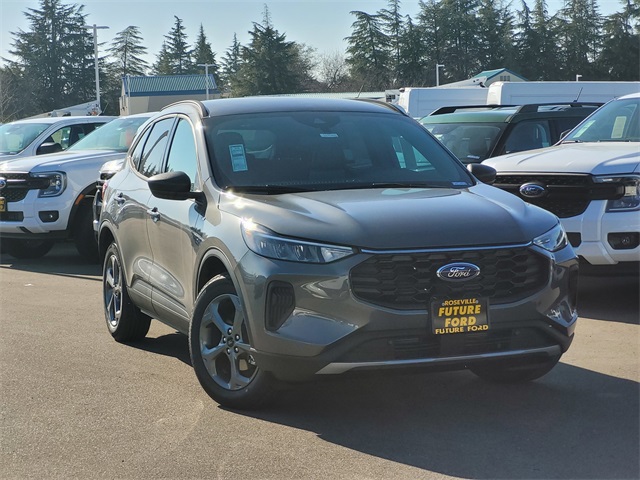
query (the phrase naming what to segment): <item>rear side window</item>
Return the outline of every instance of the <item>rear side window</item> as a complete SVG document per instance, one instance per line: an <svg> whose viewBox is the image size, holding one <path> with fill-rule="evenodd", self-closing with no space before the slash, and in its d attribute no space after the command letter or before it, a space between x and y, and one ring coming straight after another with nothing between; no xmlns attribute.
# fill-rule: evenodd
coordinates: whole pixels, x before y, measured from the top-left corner
<svg viewBox="0 0 640 480"><path fill-rule="evenodd" d="M165 152L168 141L169 133L173 123L173 118L169 118L158 121L153 126L145 142L136 165L137 170L144 176L149 177L162 172L162 166Z"/></svg>

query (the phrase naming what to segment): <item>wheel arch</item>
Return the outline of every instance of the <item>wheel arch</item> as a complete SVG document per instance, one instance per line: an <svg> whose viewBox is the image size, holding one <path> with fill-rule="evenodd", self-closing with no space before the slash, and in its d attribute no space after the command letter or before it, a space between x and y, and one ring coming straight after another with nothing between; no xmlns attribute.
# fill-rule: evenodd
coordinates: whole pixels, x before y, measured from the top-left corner
<svg viewBox="0 0 640 480"><path fill-rule="evenodd" d="M76 228L76 223L79 217L78 214L81 208L91 208L96 189L96 184L94 183L84 188L84 190L77 195L70 212L67 227L72 234Z"/></svg>
<svg viewBox="0 0 640 480"><path fill-rule="evenodd" d="M195 303L195 300L206 284L213 278L218 275L225 274L229 275L230 279L237 287L237 283L234 277L231 273L232 270L228 260L222 252L216 249L211 249L205 253L200 264L197 274L194 292L193 293L194 297L193 300Z"/></svg>

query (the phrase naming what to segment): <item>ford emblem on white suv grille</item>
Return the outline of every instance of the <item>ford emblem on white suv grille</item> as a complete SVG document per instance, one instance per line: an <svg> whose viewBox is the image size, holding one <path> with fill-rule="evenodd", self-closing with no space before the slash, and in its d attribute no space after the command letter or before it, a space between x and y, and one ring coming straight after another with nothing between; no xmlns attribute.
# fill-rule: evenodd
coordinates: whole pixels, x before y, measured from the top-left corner
<svg viewBox="0 0 640 480"><path fill-rule="evenodd" d="M544 185L537 183L526 183L521 185L519 189L520 194L524 197L529 198L539 198L544 196L547 192L546 188Z"/></svg>
<svg viewBox="0 0 640 480"><path fill-rule="evenodd" d="M466 263L451 263L442 267L437 270L437 275L440 279L451 282L457 282L470 280L480 275L480 268L474 264Z"/></svg>
<svg viewBox="0 0 640 480"><path fill-rule="evenodd" d="M0 190L4 189L7 186L7 182L6 178L2 177L0 177Z"/></svg>

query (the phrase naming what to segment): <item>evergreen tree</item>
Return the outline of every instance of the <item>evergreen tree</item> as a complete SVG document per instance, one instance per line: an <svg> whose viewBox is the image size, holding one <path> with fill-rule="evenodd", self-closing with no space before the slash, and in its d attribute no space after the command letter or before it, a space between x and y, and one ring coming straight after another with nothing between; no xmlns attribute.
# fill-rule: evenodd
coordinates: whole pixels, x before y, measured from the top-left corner
<svg viewBox="0 0 640 480"><path fill-rule="evenodd" d="M350 74L354 81L359 82L362 90L385 90L391 83L391 73L390 69L391 59L388 36L385 34L381 16L377 14L373 15L360 11L349 12L357 18L352 25L352 34L346 38L348 44L346 61L350 69Z"/></svg>
<svg viewBox="0 0 640 480"><path fill-rule="evenodd" d="M111 43L111 47L107 51L115 61L114 69L120 77L131 75L137 76L144 75L149 66L142 56L146 54L147 48L142 45L142 39L138 26L129 26L117 33Z"/></svg>
<svg viewBox="0 0 640 480"><path fill-rule="evenodd" d="M423 36L423 30L413 24L411 19L408 15L405 21L405 27L401 41L401 47L400 62L398 66L398 78L396 84L398 87L409 86L425 86L429 85L428 70L425 62L426 54L424 47L425 42Z"/></svg>
<svg viewBox="0 0 640 480"><path fill-rule="evenodd" d="M234 88L238 72L242 63L241 52L242 45L237 41L237 35L234 33L232 45L227 50L221 61L221 68L220 83L219 87L226 93L229 94Z"/></svg>
<svg viewBox="0 0 640 480"><path fill-rule="evenodd" d="M423 52L423 62L425 69L425 80L421 85L428 86L432 86L436 84L435 77L435 71L436 65L443 65L447 48L446 43L447 36L446 31L448 20L445 19L445 12L440 2L436 0L421 0L417 28L421 35L424 47ZM449 76L445 68L441 81Z"/></svg>
<svg viewBox="0 0 640 480"><path fill-rule="evenodd" d="M476 37L479 65L477 70L481 71L502 68L513 68L515 64L515 53L513 47L513 19L508 9L504 7L501 0L481 0L478 10L477 22L478 26Z"/></svg>
<svg viewBox="0 0 640 480"><path fill-rule="evenodd" d="M211 75L212 73L217 85L220 80L219 67L216 61L215 55L210 44L207 39L202 24L201 24L193 52L193 64L199 69L204 67L198 67L198 65L209 65L208 70Z"/></svg>
<svg viewBox="0 0 640 480"><path fill-rule="evenodd" d="M40 0L40 9L28 8L25 14L30 24L30 30L13 32L14 39L10 53L18 60L6 62L16 78L20 88L28 88L32 99L24 114L31 115L88 101L95 98L93 40L90 32L86 29L85 16L82 6L62 4L62 0Z"/></svg>
<svg viewBox="0 0 640 480"><path fill-rule="evenodd" d="M174 74L172 61L170 53L169 53L166 41L163 43L159 53L156 58L156 61L153 65L153 75L170 75Z"/></svg>
<svg viewBox="0 0 640 480"><path fill-rule="evenodd" d="M157 64L168 63L171 69L171 74L179 74L193 73L197 71L194 67L191 58L192 53L187 42L187 38L182 19L174 15L175 21L174 26L167 36L165 35L165 42L158 58Z"/></svg>
<svg viewBox="0 0 640 480"><path fill-rule="evenodd" d="M623 10L607 17L604 22L603 31L604 36L603 47L597 62L599 74L605 79L615 81L640 81L640 33L638 27L640 20L640 1L623 0ZM635 21L636 28L632 25Z"/></svg>
<svg viewBox="0 0 640 480"><path fill-rule="evenodd" d="M458 81L467 79L476 74L481 70L479 58L479 48L477 34L479 22L477 20L478 0L441 0L444 41L444 54L447 76L450 81Z"/></svg>
<svg viewBox="0 0 640 480"><path fill-rule="evenodd" d="M561 58L562 62L560 72L561 78L565 80L573 80L577 74L582 75L585 80L597 77L596 70L594 64L599 55L601 48L600 44L602 20L594 0L565 0L565 7L558 12L557 18L560 34Z"/></svg>
<svg viewBox="0 0 640 480"><path fill-rule="evenodd" d="M390 67L392 74L392 81L389 86L392 88L398 87L400 80L400 71L403 60L402 56L403 50L404 33L405 29L404 20L400 12L400 0L388 0L388 9L383 9L378 12L384 32L387 36L390 62Z"/></svg>
<svg viewBox="0 0 640 480"><path fill-rule="evenodd" d="M300 57L299 46L293 42L286 41L286 34L281 34L271 25L267 11L264 24L254 23L254 28L249 33L252 39L248 47L242 46L241 51L242 61L235 76L234 96L261 95L288 93L297 93L303 90L305 78L299 68L303 63Z"/></svg>

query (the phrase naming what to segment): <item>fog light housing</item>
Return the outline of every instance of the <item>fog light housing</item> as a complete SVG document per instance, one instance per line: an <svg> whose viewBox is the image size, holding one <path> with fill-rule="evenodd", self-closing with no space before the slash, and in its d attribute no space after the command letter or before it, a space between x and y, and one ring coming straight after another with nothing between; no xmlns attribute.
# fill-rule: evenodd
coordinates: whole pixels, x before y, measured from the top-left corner
<svg viewBox="0 0 640 480"><path fill-rule="evenodd" d="M615 250L628 250L636 248L640 243L640 233L636 232L622 232L618 233L608 233L608 242L611 247Z"/></svg>
<svg viewBox="0 0 640 480"><path fill-rule="evenodd" d="M287 282L274 281L268 285L266 298L265 321L266 330L275 331L279 329L289 317L294 310L295 302L295 298L293 286Z"/></svg>
<svg viewBox="0 0 640 480"><path fill-rule="evenodd" d="M59 212L57 211L41 211L40 210L39 215L40 220L44 223L49 223L57 221L59 217Z"/></svg>

